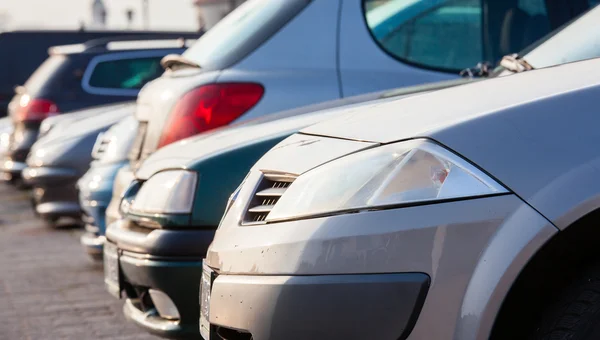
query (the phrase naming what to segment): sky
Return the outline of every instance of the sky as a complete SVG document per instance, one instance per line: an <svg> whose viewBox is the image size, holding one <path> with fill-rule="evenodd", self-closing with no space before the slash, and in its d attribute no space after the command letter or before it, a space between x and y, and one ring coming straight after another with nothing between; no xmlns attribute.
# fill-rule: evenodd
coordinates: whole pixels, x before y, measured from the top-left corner
<svg viewBox="0 0 600 340"><path fill-rule="evenodd" d="M94 0L0 0L0 19L8 17L8 24L3 29L30 28L52 28L75 29L83 22L88 25L91 23L91 5ZM149 21L151 29L186 30L197 30L196 13L192 5L193 0L149 0ZM142 9L142 0L103 0L108 11L107 24L108 28L117 29L123 29L127 28L126 10L131 9L135 11L132 28L140 30L143 26L141 7Z"/></svg>

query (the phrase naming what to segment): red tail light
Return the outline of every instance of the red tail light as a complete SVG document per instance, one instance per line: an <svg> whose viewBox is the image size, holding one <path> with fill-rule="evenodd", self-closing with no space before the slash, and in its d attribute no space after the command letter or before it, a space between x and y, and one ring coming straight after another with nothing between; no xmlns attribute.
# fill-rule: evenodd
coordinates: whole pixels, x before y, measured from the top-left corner
<svg viewBox="0 0 600 340"><path fill-rule="evenodd" d="M43 99L39 99L31 98L27 95L22 95L19 104L17 111L17 121L41 121L51 116L55 115L59 113L57 105L53 102L49 100Z"/></svg>
<svg viewBox="0 0 600 340"><path fill-rule="evenodd" d="M163 130L159 143L159 148L179 140L229 124L257 104L265 92L261 85L253 83L223 83L202 86L187 93L180 99L171 112L166 125Z"/></svg>

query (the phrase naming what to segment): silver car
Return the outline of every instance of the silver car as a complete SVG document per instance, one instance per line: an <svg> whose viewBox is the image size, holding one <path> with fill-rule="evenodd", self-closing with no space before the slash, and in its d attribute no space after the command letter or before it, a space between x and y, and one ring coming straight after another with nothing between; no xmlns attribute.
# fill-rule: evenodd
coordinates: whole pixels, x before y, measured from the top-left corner
<svg viewBox="0 0 600 340"><path fill-rule="evenodd" d="M56 226L61 218L65 217L74 218L77 222L81 216L81 208L78 201L78 191L76 187L77 180L89 169L92 159L91 152L98 135L127 116L131 116L134 109L135 103L105 105L100 108L84 110L74 114L75 118L58 121L53 128L34 144L27 158L27 166L22 173L23 182L33 187L33 195L34 211L46 222L51 226ZM90 110L94 115L89 115Z"/></svg>
<svg viewBox="0 0 600 340"><path fill-rule="evenodd" d="M483 81L373 106L309 127L281 142L256 163L238 190L232 195L226 213L208 251L201 283L201 331L205 339L217 333L227 338L264 340L269 339L559 339L588 340L600 338L599 260L597 250L600 237L597 226L600 208L599 115L596 103L600 97L600 58Z"/></svg>
<svg viewBox="0 0 600 340"><path fill-rule="evenodd" d="M136 116L140 123L139 134L131 154L133 169L158 148L178 140L222 126L258 117L270 113L344 97L457 77L460 71L483 60L496 63L503 55L519 51L582 11L577 9L567 12L555 6L547 7L542 0L526 4L516 0L457 1L353 0L248 0L204 35L181 56L169 56L162 63L168 70L163 76L144 87L139 95Z"/></svg>

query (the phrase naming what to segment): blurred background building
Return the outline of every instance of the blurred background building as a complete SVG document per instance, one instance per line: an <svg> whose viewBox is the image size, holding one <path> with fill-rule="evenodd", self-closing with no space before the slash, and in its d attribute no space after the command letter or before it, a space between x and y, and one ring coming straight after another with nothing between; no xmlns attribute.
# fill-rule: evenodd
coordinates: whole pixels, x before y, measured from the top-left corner
<svg viewBox="0 0 600 340"><path fill-rule="evenodd" d="M219 20L245 0L17 0L0 0L0 30L17 29L141 29L166 30L207 30L216 24Z"/></svg>

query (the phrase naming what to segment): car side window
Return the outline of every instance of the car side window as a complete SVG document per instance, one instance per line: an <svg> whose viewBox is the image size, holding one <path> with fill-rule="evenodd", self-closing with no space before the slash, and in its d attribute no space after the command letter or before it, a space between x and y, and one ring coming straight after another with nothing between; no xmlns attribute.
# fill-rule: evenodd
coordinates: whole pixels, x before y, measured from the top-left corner
<svg viewBox="0 0 600 340"><path fill-rule="evenodd" d="M497 62L503 55L517 52L546 34L550 31L546 10L545 0L386 0L365 0L364 7L367 25L374 39L382 49L395 58L419 66L453 72L474 66L481 61Z"/></svg>
<svg viewBox="0 0 600 340"><path fill-rule="evenodd" d="M162 57L150 57L146 58L124 59L103 61L96 64L89 78L88 86L103 89L140 89L148 82L160 76L164 71L160 63Z"/></svg>

